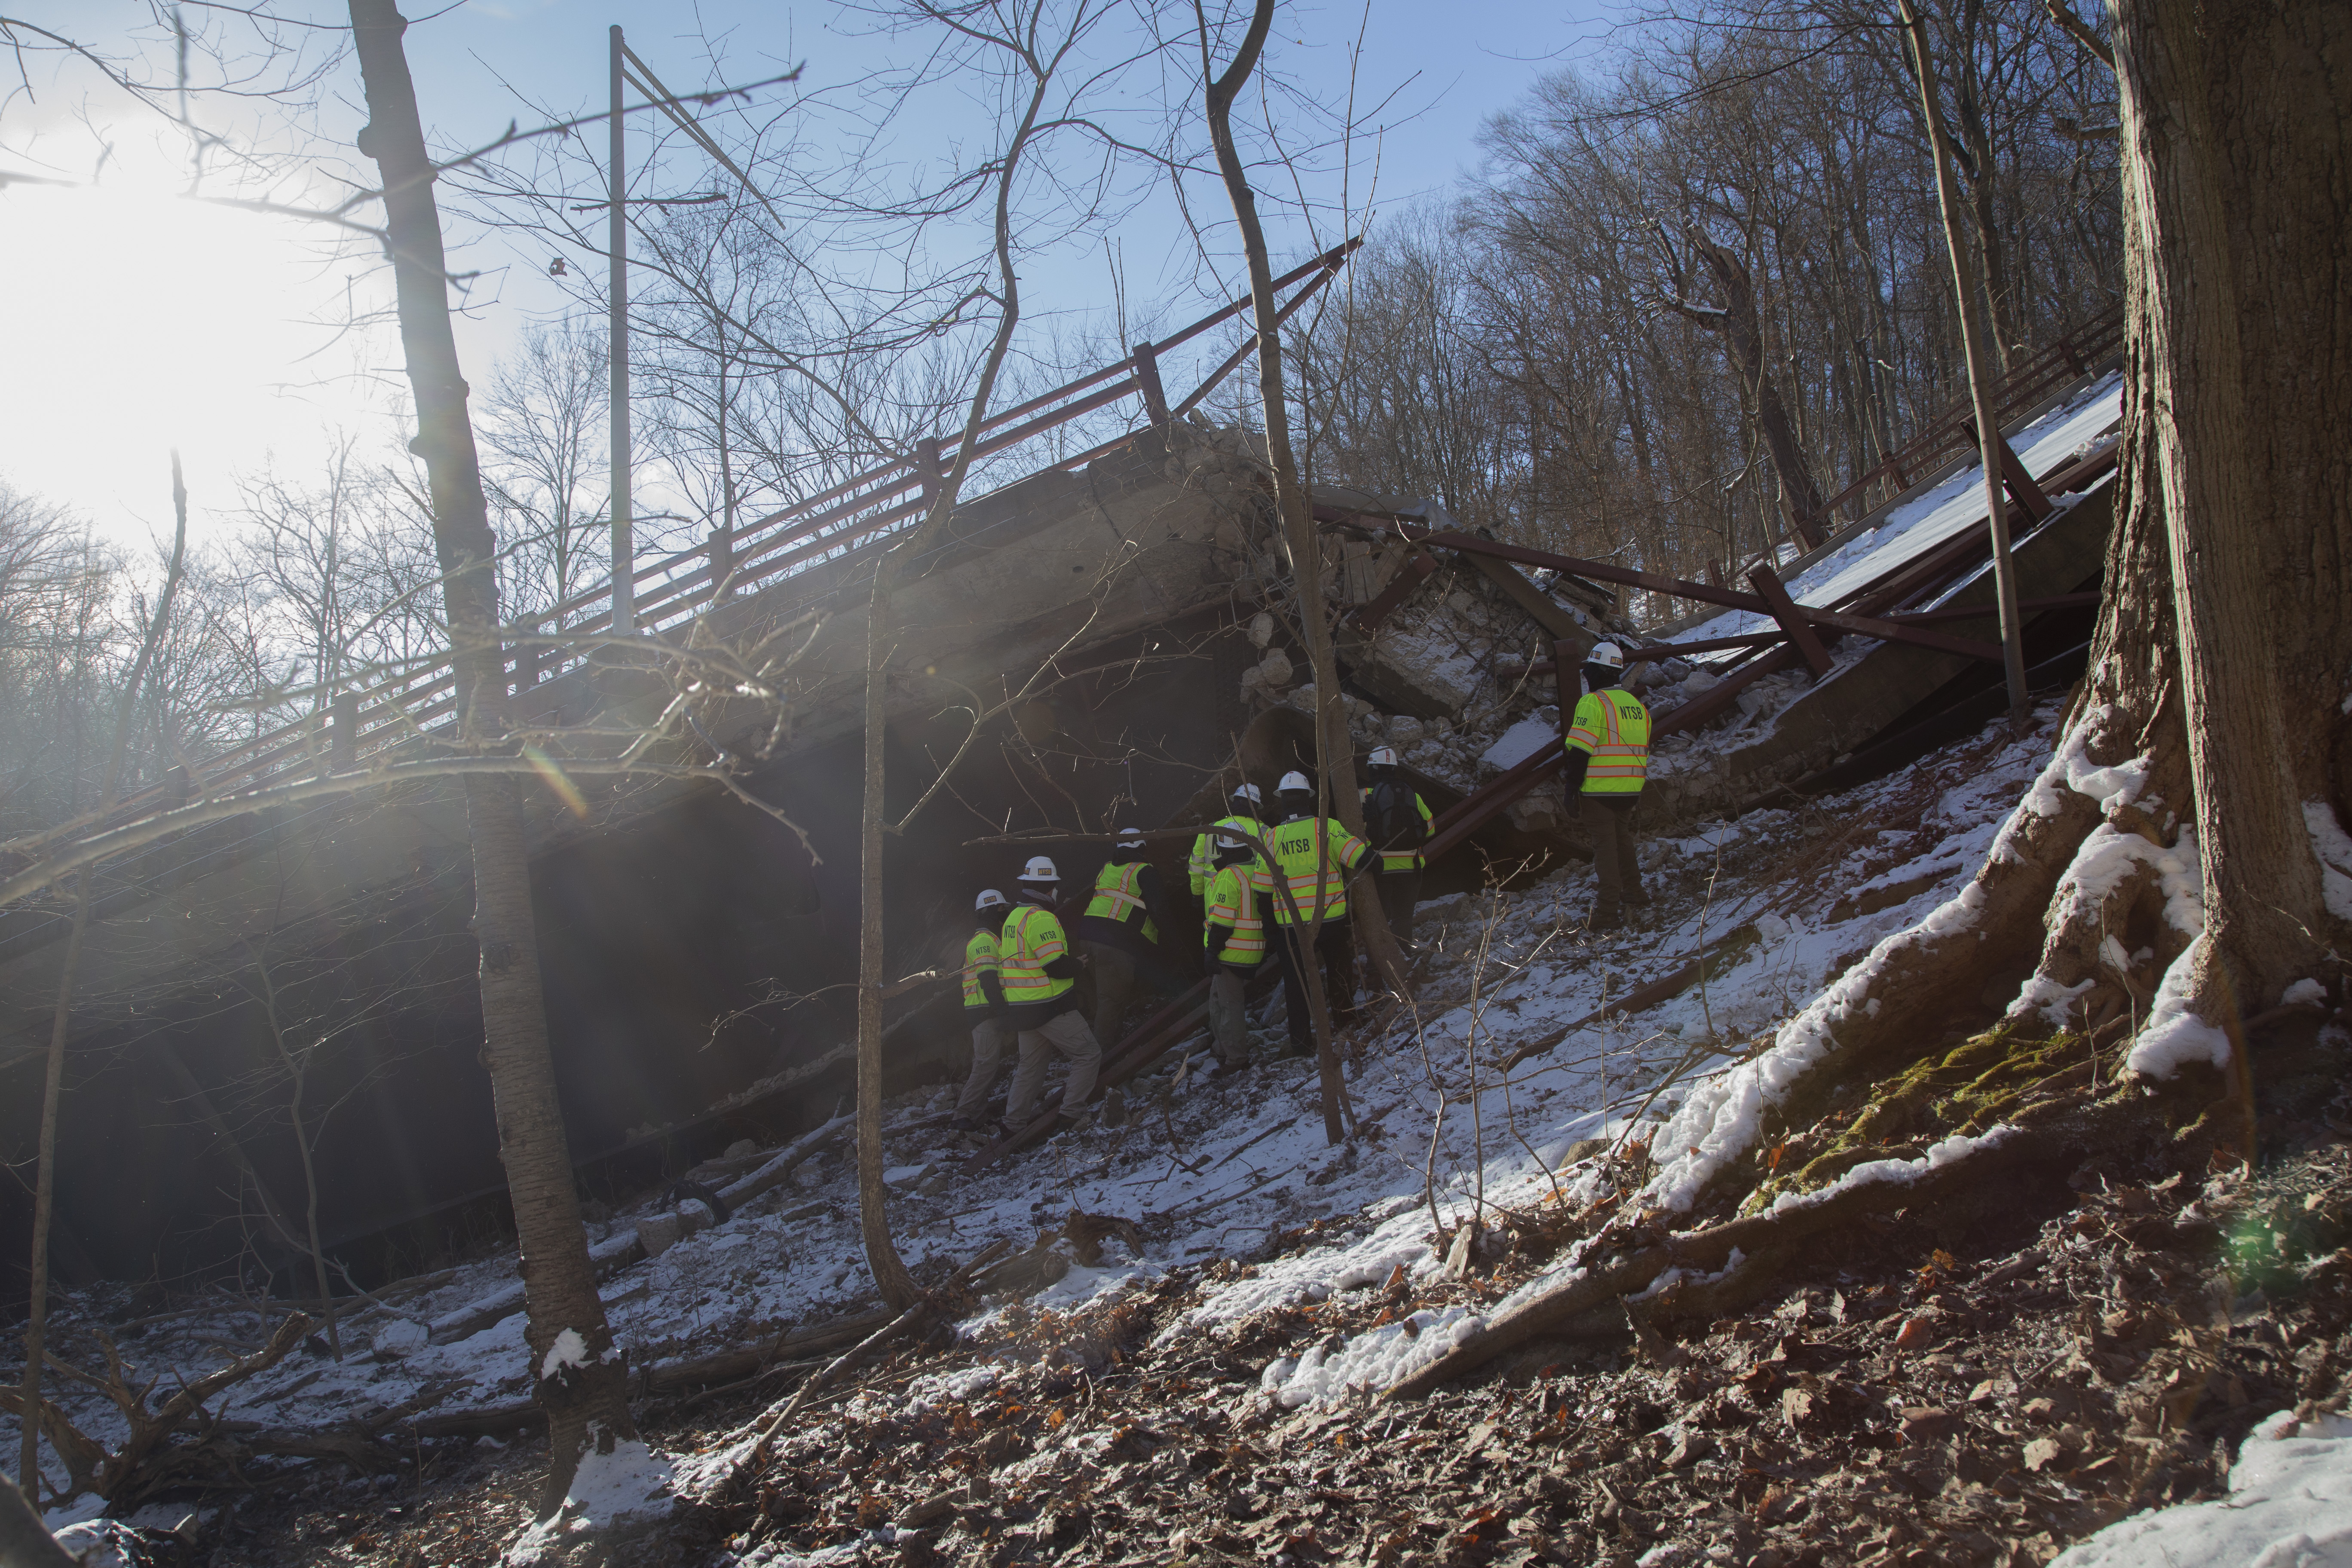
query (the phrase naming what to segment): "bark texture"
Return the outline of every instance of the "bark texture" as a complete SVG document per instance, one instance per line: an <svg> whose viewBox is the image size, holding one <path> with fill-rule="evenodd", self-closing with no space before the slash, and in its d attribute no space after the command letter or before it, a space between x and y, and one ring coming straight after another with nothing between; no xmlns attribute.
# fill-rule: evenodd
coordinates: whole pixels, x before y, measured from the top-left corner
<svg viewBox="0 0 2352 1568"><path fill-rule="evenodd" d="M1706 266L1726 303L1709 324L1717 326L1747 390L1757 429L1769 452L1780 484L1784 518L1808 549L1823 542L1819 517L1823 497L1811 475L1775 377L1769 371L1766 344L1750 271L1744 260L1695 226L1687 232L1692 247Z"/></svg>
<svg viewBox="0 0 2352 1568"><path fill-rule="evenodd" d="M2208 998L2231 970L2249 1009L2271 1005L2284 984L2309 973L2342 923L2330 921L2305 812L2308 802L2345 821L2346 781L2336 774L2351 662L2352 546L2352 280L2342 237L2352 228L2352 173L2343 129L2352 111L2352 8L2285 0L2116 0L2115 52L2121 109L2126 252L2133 286L2134 436L2145 445L2140 477L2162 509L2208 922L2196 994Z"/></svg>
<svg viewBox="0 0 2352 1568"><path fill-rule="evenodd" d="M1220 170L1242 237L1252 291L1262 405L1276 503L1316 686L1318 783L1328 809L1357 831L1362 821L1343 708L1338 700L1336 657L1321 588L1321 552L1309 500L1300 481L1289 435L1279 321L1267 248L1247 175L1231 130L1231 107L1256 65L1274 18L1274 0L1256 0L1250 26L1223 75L1211 69L1205 29L1202 40L1206 115ZM1314 1024L1327 1138L1335 1145L1346 1137L1345 1089L1331 1026L1332 999L1324 993L1318 964L1303 962L1299 966ZM1384 974L1402 975L1374 894L1365 904L1370 918L1359 925ZM1319 932L1325 913L1319 895L1315 908L1297 914ZM1361 930L1366 925L1380 926L1379 935Z"/></svg>
<svg viewBox="0 0 2352 1568"><path fill-rule="evenodd" d="M584 1451L635 1436L626 1399L626 1373L598 1299L572 1175L545 1023L520 780L509 775L468 775L465 787L473 859L485 1062L492 1080L500 1152L517 1229L536 1395L550 1418L550 1469L540 1502L542 1517L561 1502ZM377 164L383 182L403 344L419 428L411 447L425 464L456 667L462 742L477 746L496 742L507 730L507 682L499 633L495 550L448 310L445 257L433 180L401 37L406 24L390 0L349 0L370 117L356 143Z"/></svg>

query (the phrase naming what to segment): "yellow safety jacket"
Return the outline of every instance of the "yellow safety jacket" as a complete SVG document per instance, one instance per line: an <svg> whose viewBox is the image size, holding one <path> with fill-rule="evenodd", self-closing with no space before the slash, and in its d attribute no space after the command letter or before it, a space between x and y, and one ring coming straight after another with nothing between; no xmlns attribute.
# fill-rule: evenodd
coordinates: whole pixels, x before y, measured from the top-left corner
<svg viewBox="0 0 2352 1568"><path fill-rule="evenodd" d="M1230 815L1213 825L1212 828L1197 836L1187 860L1188 880L1191 892L1196 898L1205 898L1206 890L1217 869L1215 835L1217 829L1234 829L1255 841L1262 841L1265 827L1255 818Z"/></svg>
<svg viewBox="0 0 2352 1568"><path fill-rule="evenodd" d="M1297 921L1312 922L1319 892L1326 920L1347 913L1346 879L1369 863L1372 852L1363 840L1329 817L1304 817L1275 826L1268 834L1267 847L1297 907ZM1278 897L1274 900L1276 924L1294 924L1291 910Z"/></svg>
<svg viewBox="0 0 2352 1568"><path fill-rule="evenodd" d="M998 944L1000 981L1008 1005L1016 1006L1055 1001L1072 989L1076 981L1047 975L1045 965L1069 954L1068 943L1059 918L1050 910L1035 905L1020 905L1006 917Z"/></svg>
<svg viewBox="0 0 2352 1568"><path fill-rule="evenodd" d="M1637 795L1644 785L1652 721L1640 699L1621 687L1586 693L1579 701L1565 745L1591 755L1581 789L1585 795Z"/></svg>
<svg viewBox="0 0 2352 1568"><path fill-rule="evenodd" d="M982 983L983 974L999 974L1001 984L997 934L984 930L975 931L966 942L961 976L962 1000L965 1009L986 1009L992 1005Z"/></svg>
<svg viewBox="0 0 2352 1568"><path fill-rule="evenodd" d="M1263 901L1272 896L1271 876L1259 867L1227 866L1217 868L1208 889L1206 925L1229 928L1230 932L1218 954L1221 962L1238 967L1253 966L1263 960L1266 947Z"/></svg>
<svg viewBox="0 0 2352 1568"><path fill-rule="evenodd" d="M1400 850L1382 849L1381 870L1385 873L1409 872L1423 869L1425 863L1421 848L1415 847ZM1433 819L1433 813L1418 793L1412 792L1412 802L1425 828ZM1370 785L1361 788L1362 800L1368 808L1375 790Z"/></svg>
<svg viewBox="0 0 2352 1568"><path fill-rule="evenodd" d="M1091 898L1083 914L1088 919L1102 919L1126 926L1135 915L1142 915L1139 930L1144 941L1157 944L1160 937L1155 922L1150 918L1140 887L1140 878L1149 862L1107 863L1098 870Z"/></svg>

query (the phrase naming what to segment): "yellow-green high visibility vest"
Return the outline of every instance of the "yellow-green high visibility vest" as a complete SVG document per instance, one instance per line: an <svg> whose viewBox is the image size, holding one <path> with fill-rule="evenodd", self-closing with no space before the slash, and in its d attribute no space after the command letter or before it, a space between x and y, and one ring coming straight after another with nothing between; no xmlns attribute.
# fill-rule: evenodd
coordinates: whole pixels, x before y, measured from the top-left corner
<svg viewBox="0 0 2352 1568"><path fill-rule="evenodd" d="M1369 846L1338 822L1326 817L1305 817L1271 828L1266 845L1297 907L1297 921L1312 922L1319 890L1326 920L1347 913L1346 878L1362 868L1372 855ZM1292 911L1277 897L1274 901L1276 924L1293 924Z"/></svg>
<svg viewBox="0 0 2352 1568"><path fill-rule="evenodd" d="M1212 828L1197 836L1187 860L1189 889L1195 898L1205 898L1206 890L1217 869L1215 837L1217 829L1233 829L1254 841L1263 841L1265 826L1254 817L1229 816L1213 825Z"/></svg>
<svg viewBox="0 0 2352 1568"><path fill-rule="evenodd" d="M1068 954L1068 943L1059 919L1052 910L1034 905L1021 905L1007 916L998 942L1000 982L1009 1006L1049 1002L1061 996L1074 986L1075 981L1047 975L1045 965Z"/></svg>
<svg viewBox="0 0 2352 1568"><path fill-rule="evenodd" d="M984 930L976 931L966 942L961 976L962 1002L966 1009L982 1009L991 1005L982 983L983 974L999 973L1002 982L998 959L998 939L996 933Z"/></svg>
<svg viewBox="0 0 2352 1568"><path fill-rule="evenodd" d="M1409 872L1423 868L1425 862L1422 850L1416 847L1409 849L1398 850L1381 849L1381 870L1385 873ZM1412 802L1425 828L1433 819L1433 813L1418 793L1412 792ZM1372 785L1361 788L1362 800L1368 807L1374 793Z"/></svg>
<svg viewBox="0 0 2352 1568"><path fill-rule="evenodd" d="M1264 918L1265 900L1271 896L1271 876L1257 867L1227 866L1217 868L1209 887L1206 924L1230 928L1230 933L1219 953L1221 962L1241 968L1261 963L1267 946Z"/></svg>
<svg viewBox="0 0 2352 1568"><path fill-rule="evenodd" d="M1148 862L1106 863L1097 872L1093 892L1083 915L1089 919L1104 919L1125 926L1132 914L1144 912L1147 907L1140 890L1139 879ZM1160 938L1156 923L1145 913L1139 929L1144 941L1156 944Z"/></svg>
<svg viewBox="0 0 2352 1568"><path fill-rule="evenodd" d="M1652 721L1648 711L1638 697L1620 687L1586 693L1578 702L1566 745L1591 754L1581 791L1585 795L1638 794L1644 785Z"/></svg>

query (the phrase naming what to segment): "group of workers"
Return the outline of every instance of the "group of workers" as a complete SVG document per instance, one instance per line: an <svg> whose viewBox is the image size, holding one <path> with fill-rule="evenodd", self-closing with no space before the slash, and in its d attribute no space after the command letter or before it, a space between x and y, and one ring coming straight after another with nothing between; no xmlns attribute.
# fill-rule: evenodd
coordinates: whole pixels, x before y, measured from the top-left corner
<svg viewBox="0 0 2352 1568"><path fill-rule="evenodd" d="M1190 893L1203 908L1201 971L1207 976L1214 1072L1240 1071L1249 1061L1245 991L1270 960L1281 977L1290 1053L1312 1055L1314 1034L1307 972L1319 965L1334 1030L1355 1017L1355 945L1348 894L1358 876L1373 874L1389 931L1408 956L1433 813L1402 772L1396 752L1385 745L1372 752L1361 800L1368 840L1319 809L1318 787L1300 771L1281 777L1270 816L1255 784L1234 788L1228 814L1199 832L1186 863ZM983 1131L986 1106L1010 1046L1017 1056L1003 1121L1018 1129L1036 1116L1050 1058L1058 1054L1069 1064L1060 1115L1066 1125L1081 1122L1098 1076L1104 1042L1115 1043L1138 986L1175 990L1179 978L1160 943L1180 926L1159 869L1145 859L1146 838L1128 829L1095 877L1072 941L1061 920L1061 876L1050 857L1032 857L1016 878L1013 900L993 887L979 893L962 961L962 1002L971 1026L973 1062L952 1118L958 1131ZM1648 902L1640 885L1631 817L1645 779L1651 718L1638 697L1620 685L1624 672L1615 646L1598 643L1582 667L1586 686L1565 737L1568 796L1580 802L1594 844L1597 890L1589 929L1615 927L1626 908ZM1080 1006L1081 972L1092 978L1092 1020Z"/></svg>

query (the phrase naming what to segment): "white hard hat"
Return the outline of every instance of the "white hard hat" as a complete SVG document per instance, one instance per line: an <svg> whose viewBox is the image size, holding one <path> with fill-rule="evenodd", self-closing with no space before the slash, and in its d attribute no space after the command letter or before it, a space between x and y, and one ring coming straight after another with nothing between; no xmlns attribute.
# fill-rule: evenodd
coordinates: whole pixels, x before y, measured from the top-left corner
<svg viewBox="0 0 2352 1568"><path fill-rule="evenodd" d="M1232 849L1247 847L1250 841L1247 836L1236 829L1218 829L1214 836L1215 844L1219 849Z"/></svg>
<svg viewBox="0 0 2352 1568"><path fill-rule="evenodd" d="M1373 750L1369 759L1369 765L1375 767L1393 767L1398 765L1398 754L1392 747L1383 746Z"/></svg>
<svg viewBox="0 0 2352 1568"><path fill-rule="evenodd" d="M1622 653L1616 645L1611 642L1604 641L1596 644L1586 657L1584 662L1612 668L1621 668L1623 662Z"/></svg>
<svg viewBox="0 0 2352 1568"><path fill-rule="evenodd" d="M1295 771L1285 774L1279 782L1278 792L1283 794L1298 793L1313 794L1314 786L1303 773Z"/></svg>
<svg viewBox="0 0 2352 1568"><path fill-rule="evenodd" d="M1120 849L1140 850L1146 846L1139 830L1129 828L1118 829L1116 847Z"/></svg>
<svg viewBox="0 0 2352 1568"><path fill-rule="evenodd" d="M1253 784L1244 783L1234 787L1231 794L1231 799L1244 800L1255 805L1261 803L1262 795L1257 786Z"/></svg>
<svg viewBox="0 0 2352 1568"><path fill-rule="evenodd" d="M983 911L992 909L1009 907L1009 901L1000 890L992 888L982 890L975 900L975 911Z"/></svg>
<svg viewBox="0 0 2352 1568"><path fill-rule="evenodd" d="M1056 883L1061 879L1054 863L1048 857L1030 858L1017 879L1026 883Z"/></svg>

